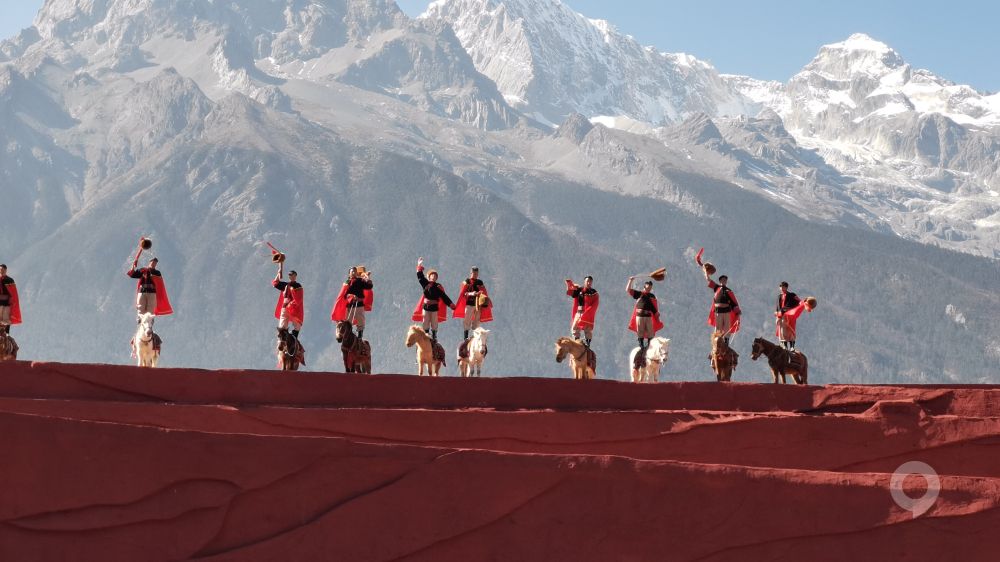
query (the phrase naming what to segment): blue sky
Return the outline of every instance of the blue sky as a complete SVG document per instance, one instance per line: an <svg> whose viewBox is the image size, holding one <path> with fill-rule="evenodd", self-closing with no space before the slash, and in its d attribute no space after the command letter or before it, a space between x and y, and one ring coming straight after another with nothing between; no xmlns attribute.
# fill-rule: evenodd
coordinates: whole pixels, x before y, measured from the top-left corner
<svg viewBox="0 0 1000 562"><path fill-rule="evenodd" d="M1000 2L958 0L950 2L921 0L840 0L833 2L794 0L764 0L757 2L730 0L693 1L655 0L562 0L587 17L605 19L646 45L654 45L659 51L686 52L711 62L722 72L752 75L757 78L786 81L811 59L821 45L842 40L854 32L864 32L890 45L914 66L927 69L950 80L993 92L1000 90L1000 44L995 38L1000 17ZM10 37L23 27L29 26L42 0L0 0L0 37ZM413 16L422 12L429 0L397 0L402 9Z"/></svg>

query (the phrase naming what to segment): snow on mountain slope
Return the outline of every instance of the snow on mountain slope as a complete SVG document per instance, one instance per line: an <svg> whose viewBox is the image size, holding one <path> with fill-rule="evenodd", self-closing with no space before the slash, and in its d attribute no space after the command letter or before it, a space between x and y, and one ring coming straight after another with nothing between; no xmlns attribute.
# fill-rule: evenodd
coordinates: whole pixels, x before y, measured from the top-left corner
<svg viewBox="0 0 1000 562"><path fill-rule="evenodd" d="M853 180L844 184L842 193L864 211L866 224L887 228L900 236L990 257L1000 257L1000 159L1000 113L997 105L998 95L984 95L967 86L953 84L925 70L914 69L889 46L860 33L844 41L822 47L818 55L785 85L729 75L725 78L749 97L775 110L802 148L815 151L822 159Z"/></svg>
<svg viewBox="0 0 1000 562"><path fill-rule="evenodd" d="M481 72L493 79L510 104L541 120L556 124L575 111L590 116L624 117L655 124L674 123L697 112L717 116L756 113L758 107L723 80L711 65L686 54L661 53L650 47L644 47L603 20L593 20L576 13L557 0L438 0L430 5L421 18L442 20L449 23Z"/></svg>

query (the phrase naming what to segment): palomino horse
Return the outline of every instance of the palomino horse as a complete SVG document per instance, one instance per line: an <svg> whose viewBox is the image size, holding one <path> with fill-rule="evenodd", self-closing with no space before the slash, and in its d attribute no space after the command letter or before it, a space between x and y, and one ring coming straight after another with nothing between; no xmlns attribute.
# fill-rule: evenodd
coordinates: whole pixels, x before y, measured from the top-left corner
<svg viewBox="0 0 1000 562"><path fill-rule="evenodd" d="M711 337L712 350L709 356L713 371L717 374L717 381L722 382L730 382L733 373L738 363L739 354L729 346L725 339L723 332L719 331L715 331Z"/></svg>
<svg viewBox="0 0 1000 562"><path fill-rule="evenodd" d="M642 382L658 382L658 377L661 367L668 361L670 339L661 337L656 337L651 339L649 344L646 349L645 359L645 364L637 370L634 366L635 364L635 356L639 351L640 347L635 347L630 354L629 359L629 364L633 365L632 374L632 381L637 383Z"/></svg>
<svg viewBox="0 0 1000 562"><path fill-rule="evenodd" d="M153 329L155 317L154 314L147 312L139 316L139 322L136 333L130 343L132 348L132 356L137 359L137 366L144 367L156 367L159 359L161 344L159 336L155 334Z"/></svg>
<svg viewBox="0 0 1000 562"><path fill-rule="evenodd" d="M351 321L341 321L337 323L336 334L336 341L341 343L345 373L371 373L371 351L370 344L355 334Z"/></svg>
<svg viewBox="0 0 1000 562"><path fill-rule="evenodd" d="M19 348L14 338L1 329L0 332L0 361L16 361Z"/></svg>
<svg viewBox="0 0 1000 562"><path fill-rule="evenodd" d="M292 334L286 329L278 328L277 333L277 343L276 352L279 368L284 371L297 371L300 365L305 365L305 350L296 336Z"/></svg>
<svg viewBox="0 0 1000 562"><path fill-rule="evenodd" d="M771 370L774 383L778 383L778 377L780 374L783 383L787 383L786 375L791 374L796 384L807 384L808 376L808 362L806 356L800 352L791 352L762 338L757 338L753 341L751 358L756 361L761 354L766 355L768 359L768 363Z"/></svg>
<svg viewBox="0 0 1000 562"><path fill-rule="evenodd" d="M444 349L425 332L421 326L414 325L409 328L405 341L406 347L410 348L417 345L417 353L418 375L423 375L425 365L427 368L429 376L439 376L441 367L446 366Z"/></svg>
<svg viewBox="0 0 1000 562"><path fill-rule="evenodd" d="M566 337L559 337L555 344L556 360L559 364L564 360L567 355L571 358L569 364L574 375L574 379L592 379L596 378L596 368L597 362L595 352L578 340Z"/></svg>
<svg viewBox="0 0 1000 562"><path fill-rule="evenodd" d="M481 376L481 369L486 357L487 345L487 338L490 330L480 327L471 332L471 337L460 345L457 352L457 359L460 373L462 377Z"/></svg>

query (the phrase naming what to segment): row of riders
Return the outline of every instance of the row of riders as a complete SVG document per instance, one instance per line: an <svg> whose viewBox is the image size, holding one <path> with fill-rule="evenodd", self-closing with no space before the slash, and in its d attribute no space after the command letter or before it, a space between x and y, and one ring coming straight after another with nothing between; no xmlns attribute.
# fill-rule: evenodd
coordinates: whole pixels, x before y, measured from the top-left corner
<svg viewBox="0 0 1000 562"><path fill-rule="evenodd" d="M462 376L479 376L486 356L488 332L480 324L493 321L492 302L475 266L459 288L459 301L454 303L438 280L435 269L425 270L423 258L417 259L416 276L422 292L411 317L415 324L407 332L406 347L417 347L418 374L439 375L441 367L446 365L446 354L437 337L440 323L447 321L449 308L454 318L463 318L464 336L456 354ZM370 273L362 266L352 267L331 310L331 319L336 325L336 339L341 345L346 372L371 373L371 348L363 338L366 314L372 310L374 285ZM628 329L636 333L638 344L630 354L633 382L656 382L660 368L668 359L670 339L655 336L663 327L652 280L646 280L641 289L634 288L635 276L629 277L625 292L635 301ZM781 281L775 307L776 333L780 347L759 337L753 341L752 359L767 355L774 382L791 374L796 383L805 384L808 374L807 358L795 349L797 320L803 311L813 310L815 298L801 299ZM143 268L137 267L142 252L149 244L144 238L127 276L136 280L137 331L130 345L140 366L156 366L162 342L153 330L154 317L173 313L156 257ZM589 274L580 285L566 278L566 294L573 300L571 336L556 340L556 360L561 363L567 356L575 379L596 378L597 356L590 347L600 298ZM740 330L741 308L724 274L713 280L715 269L710 263L701 264L700 251L697 259L713 297L707 323L713 328L709 359L718 381L730 381L739 356L729 345L731 337ZM280 292L273 316L278 320L277 357L282 370L295 370L305 362L305 351L298 338L304 319L304 291L293 269L284 281L284 255L275 251L278 271L271 285ZM10 325L22 322L17 291L5 265L0 264L0 360L16 358L17 345L9 335Z"/></svg>

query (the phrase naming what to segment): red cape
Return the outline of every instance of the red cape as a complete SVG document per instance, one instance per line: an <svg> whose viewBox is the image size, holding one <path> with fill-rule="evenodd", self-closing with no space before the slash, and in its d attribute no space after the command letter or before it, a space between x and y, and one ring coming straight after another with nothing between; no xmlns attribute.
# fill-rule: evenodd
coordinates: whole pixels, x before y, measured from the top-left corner
<svg viewBox="0 0 1000 562"><path fill-rule="evenodd" d="M21 313L19 303L19 298L15 283L7 284L6 286L10 296L9 302L10 310L10 320L12 325L20 324L22 321Z"/></svg>
<svg viewBox="0 0 1000 562"><path fill-rule="evenodd" d="M739 331L741 322L741 316L737 311L739 304L735 295L730 289L730 295L732 302L732 309L729 313L731 316L731 328L730 335L737 333ZM707 322L709 326L716 327L716 313L713 300ZM716 294L721 287L719 285L719 289L716 289Z"/></svg>
<svg viewBox="0 0 1000 562"><path fill-rule="evenodd" d="M292 289L292 302L288 307L289 319L299 324L304 323L304 288ZM274 314L275 319L280 319L281 312L283 305L283 301L284 291L280 291ZM273 287L277 285L278 280L272 282Z"/></svg>
<svg viewBox="0 0 1000 562"><path fill-rule="evenodd" d="M173 313L172 309L162 276L155 275L151 275L154 286L156 290L157 300L156 307L153 313L157 316L165 316ZM141 288L142 279L137 279L137 293L139 293ZM129 271L130 275L134 271L134 269Z"/></svg>
<svg viewBox="0 0 1000 562"><path fill-rule="evenodd" d="M786 311L783 316L787 323L794 340L794 335L796 332L796 324L798 318L806 308L805 307L805 303L804 301L795 307ZM776 324L775 338L776 337L780 338L780 329Z"/></svg>
<svg viewBox="0 0 1000 562"><path fill-rule="evenodd" d="M334 322L347 321L347 308L348 302L346 298L349 285L344 283L335 300L331 313L331 320ZM363 304L365 312L370 312L373 308L373 290L369 289L364 289L364 302Z"/></svg>
<svg viewBox="0 0 1000 562"><path fill-rule="evenodd" d="M424 318L423 317L424 310L423 309L423 305L425 301L425 297L422 295L418 302L411 318L415 322L423 322ZM438 323L447 321L447 312L448 308L443 299L439 299L438 304ZM444 291L443 285L441 290Z"/></svg>
<svg viewBox="0 0 1000 562"><path fill-rule="evenodd" d="M653 301L657 311L652 317L653 323L653 330L654 334L664 327L664 325L660 318L658 302L654 296ZM638 333L637 324L637 306L634 306L628 328L629 330Z"/></svg>
<svg viewBox="0 0 1000 562"><path fill-rule="evenodd" d="M464 318L466 297L466 284L464 281L459 290L459 302L463 304L457 306L453 312L453 318ZM483 323L489 322L493 320L492 307L492 301L490 305L484 308L480 312L480 322ZM489 296L485 284L482 289L482 293Z"/></svg>
<svg viewBox="0 0 1000 562"><path fill-rule="evenodd" d="M581 328L594 328L596 314L599 306L599 294L596 293L592 295L584 295L584 309L581 319L579 323ZM574 290L580 287L567 280L567 296L573 297ZM576 318L577 302L574 297L571 318L571 330L575 328L573 324Z"/></svg>

